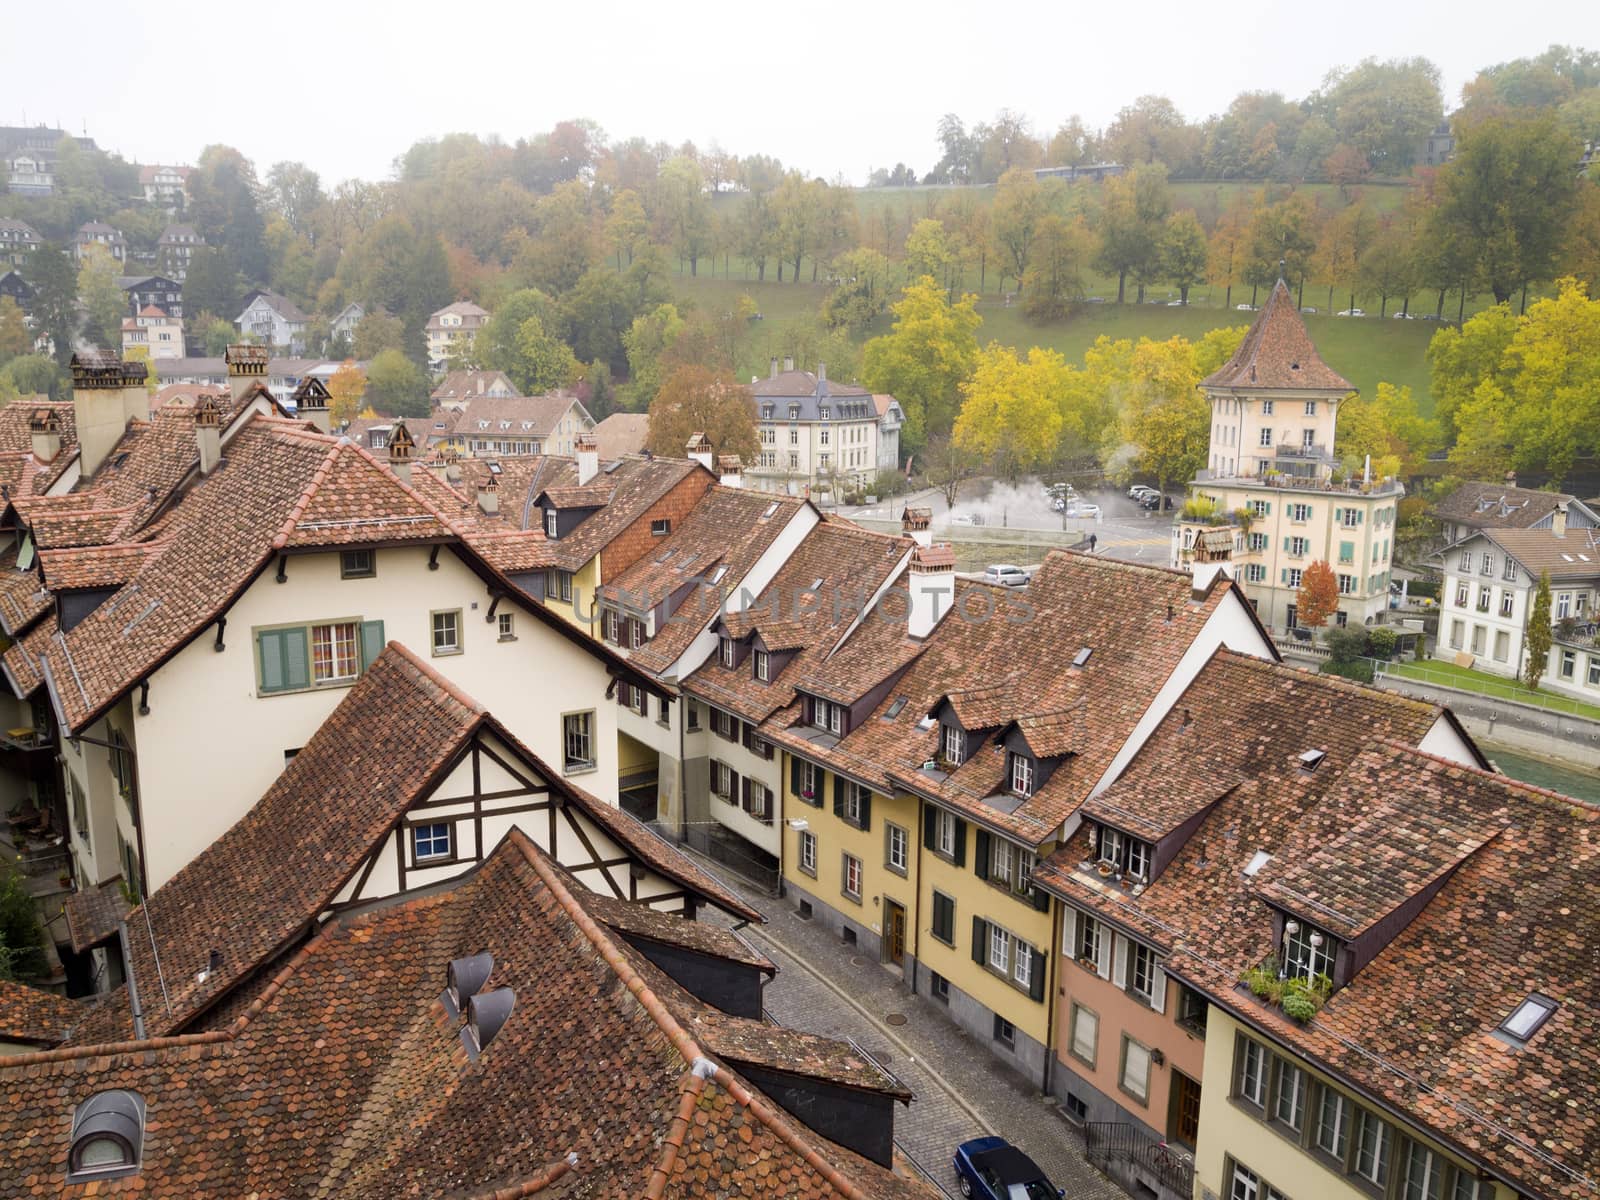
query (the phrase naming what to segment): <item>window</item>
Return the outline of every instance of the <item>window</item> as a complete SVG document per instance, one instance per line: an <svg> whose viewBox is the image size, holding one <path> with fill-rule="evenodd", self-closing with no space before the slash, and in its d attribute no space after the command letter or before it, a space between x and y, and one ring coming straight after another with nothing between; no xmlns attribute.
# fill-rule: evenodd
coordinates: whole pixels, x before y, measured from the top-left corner
<svg viewBox="0 0 1600 1200"><path fill-rule="evenodd" d="M861 899L862 883L862 864L860 859L847 853L843 857L843 893L846 897L859 903Z"/></svg>
<svg viewBox="0 0 1600 1200"><path fill-rule="evenodd" d="M1302 444L1303 448L1309 450L1314 448L1315 444L1315 430L1311 429L1304 429L1302 432Z"/></svg>
<svg viewBox="0 0 1600 1200"><path fill-rule="evenodd" d="M1464 582L1460 582L1457 587L1455 602L1457 607L1466 608L1469 603L1470 592L1469 585Z"/></svg>
<svg viewBox="0 0 1600 1200"><path fill-rule="evenodd" d="M1012 934L998 925L990 924L988 927L989 933L988 966L1004 975L1009 971L1012 946Z"/></svg>
<svg viewBox="0 0 1600 1200"><path fill-rule="evenodd" d="M1129 941L1128 991L1153 1007L1157 1004L1158 972L1155 952L1145 945Z"/></svg>
<svg viewBox="0 0 1600 1200"><path fill-rule="evenodd" d="M1264 533L1253 532L1248 535L1248 549L1253 552L1259 552L1264 551L1268 548L1269 540L1268 535Z"/></svg>
<svg viewBox="0 0 1600 1200"><path fill-rule="evenodd" d="M799 869L804 873L814 878L816 877L816 862L817 844L815 835L803 830L799 835Z"/></svg>
<svg viewBox="0 0 1600 1200"><path fill-rule="evenodd" d="M1313 400L1305 401L1304 412L1304 416L1316 416L1317 410L1317 402Z"/></svg>
<svg viewBox="0 0 1600 1200"><path fill-rule="evenodd" d="M670 519L663 518L661 519L653 519L651 525L651 533L653 537L660 537L665 536L671 532L671 523Z"/></svg>
<svg viewBox="0 0 1600 1200"><path fill-rule="evenodd" d="M555 571L558 600L569 603L573 598L573 573L564 569Z"/></svg>
<svg viewBox="0 0 1600 1200"><path fill-rule="evenodd" d="M1587 660L1587 685L1592 686L1600 686L1600 657L1590 656Z"/></svg>
<svg viewBox="0 0 1600 1200"><path fill-rule="evenodd" d="M498 641L515 641L514 624L514 613L497 613Z"/></svg>
<svg viewBox="0 0 1600 1200"><path fill-rule="evenodd" d="M1230 1185L1228 1191L1228 1200L1264 1200L1260 1179L1254 1172L1235 1162L1232 1165Z"/></svg>
<svg viewBox="0 0 1600 1200"><path fill-rule="evenodd" d="M1565 680L1574 680L1576 664L1576 653L1571 650L1562 650L1559 669L1560 677Z"/></svg>
<svg viewBox="0 0 1600 1200"><path fill-rule="evenodd" d="M1307 924L1290 918L1284 925L1285 971L1296 977L1310 982L1320 975L1332 978L1338 945L1338 940Z"/></svg>
<svg viewBox="0 0 1600 1200"><path fill-rule="evenodd" d="M1349 1140L1352 1105L1348 1098L1330 1088L1322 1087L1319 1091L1318 1115L1314 1138L1316 1148L1338 1160L1341 1164L1345 1161Z"/></svg>
<svg viewBox="0 0 1600 1200"><path fill-rule="evenodd" d="M1014 1047L1016 1033L1014 1025L1008 1020L996 1014L993 1023L993 1036L994 1040L1008 1047Z"/></svg>
<svg viewBox="0 0 1600 1200"><path fill-rule="evenodd" d="M1514 592L1509 589L1503 589L1501 593L1500 614L1503 617L1512 617L1514 609Z"/></svg>
<svg viewBox="0 0 1600 1200"><path fill-rule="evenodd" d="M1031 991L1032 983L1034 954L1031 947L1017 941L1012 963L1012 980L1018 987L1026 991Z"/></svg>
<svg viewBox="0 0 1600 1200"><path fill-rule="evenodd" d="M1441 1200L1444 1165L1436 1155L1425 1147L1411 1142L1406 1149L1406 1165L1401 1190L1402 1200Z"/></svg>
<svg viewBox="0 0 1600 1200"><path fill-rule="evenodd" d="M74 1183L125 1176L137 1171L140 1165L145 1124L145 1104L137 1093L124 1090L112 1090L96 1094L76 1107L73 1117L68 1163L67 1182Z"/></svg>
<svg viewBox="0 0 1600 1200"><path fill-rule="evenodd" d="M951 858L955 856L957 843L958 819L954 814L939 808L935 813L936 845L937 851L940 855Z"/></svg>
<svg viewBox="0 0 1600 1200"><path fill-rule="evenodd" d="M1292 589L1298 589L1301 584L1303 572L1298 568L1291 568L1286 571L1285 579L1288 587Z"/></svg>
<svg viewBox="0 0 1600 1200"><path fill-rule="evenodd" d="M700 712L698 703L692 700L685 700L686 714L685 724L687 732L697 732L700 728Z"/></svg>
<svg viewBox="0 0 1600 1200"><path fill-rule="evenodd" d="M991 847L989 879L993 882L1009 886L1012 882L1017 848L1011 843L1002 838L995 837L990 840Z"/></svg>
<svg viewBox="0 0 1600 1200"><path fill-rule="evenodd" d="M1255 517L1260 518L1270 515L1271 506L1269 501L1259 500L1251 500L1250 505L1251 511Z"/></svg>
<svg viewBox="0 0 1600 1200"><path fill-rule="evenodd" d="M1293 537L1288 539L1288 553L1295 558L1304 557L1310 552L1310 539L1303 537Z"/></svg>
<svg viewBox="0 0 1600 1200"><path fill-rule="evenodd" d="M1111 865L1129 877L1144 880L1149 874L1153 848L1150 843L1132 837L1113 827L1101 824L1097 831L1098 860Z"/></svg>
<svg viewBox="0 0 1600 1200"><path fill-rule="evenodd" d="M313 684L334 683L354 679L357 673L357 622L341 622L311 626L311 675Z"/></svg>
<svg viewBox="0 0 1600 1200"><path fill-rule="evenodd" d="M760 682L770 682L770 660L767 650L756 649L753 653L755 678Z"/></svg>
<svg viewBox="0 0 1600 1200"><path fill-rule="evenodd" d="M1351 575L1340 573L1337 578L1338 582L1338 593L1342 595L1353 595L1356 591L1356 578Z"/></svg>
<svg viewBox="0 0 1600 1200"><path fill-rule="evenodd" d="M948 979L936 972L930 972L930 995L936 1000L944 1004L949 1004L950 987Z"/></svg>
<svg viewBox="0 0 1600 1200"><path fill-rule="evenodd" d="M1266 565L1259 563L1251 563L1246 565L1246 582L1257 583L1264 582L1266 577Z"/></svg>
<svg viewBox="0 0 1600 1200"><path fill-rule="evenodd" d="M1307 1079L1304 1072L1283 1059L1275 1059L1277 1078L1275 1093L1274 1116L1277 1121L1297 1133L1303 1128L1307 1088Z"/></svg>
<svg viewBox="0 0 1600 1200"><path fill-rule="evenodd" d="M436 611L431 614L432 642L432 652L434 656L452 655L462 653L461 626L461 610Z"/></svg>
<svg viewBox="0 0 1600 1200"><path fill-rule="evenodd" d="M363 578L372 577L375 573L375 556L374 551L367 549L340 552L341 579Z"/></svg>
<svg viewBox="0 0 1600 1200"><path fill-rule="evenodd" d="M1482 556L1482 561L1481 574L1488 576L1492 576L1494 572L1494 559L1492 554L1486 552Z"/></svg>
<svg viewBox="0 0 1600 1200"><path fill-rule="evenodd" d="M1012 751L1010 769L1010 789L1014 795L1025 797L1030 796L1034 788L1035 768L1034 761L1031 757Z"/></svg>
<svg viewBox="0 0 1600 1200"><path fill-rule="evenodd" d="M949 723L941 724L941 748L942 756L946 763L953 766L961 764L964 759L964 734L960 727Z"/></svg>
<svg viewBox="0 0 1600 1200"><path fill-rule="evenodd" d="M1309 521L1311 517L1311 505L1303 503L1291 503L1288 507L1288 514L1291 521L1298 523L1303 523Z"/></svg>
<svg viewBox="0 0 1600 1200"><path fill-rule="evenodd" d="M720 640L720 658L722 666L726 668L732 668L735 664L736 653L735 644L732 638L724 636Z"/></svg>
<svg viewBox="0 0 1600 1200"><path fill-rule="evenodd" d="M860 828L866 828L870 791L856 783L836 777L835 786L843 791L840 813L847 822Z"/></svg>
<svg viewBox="0 0 1600 1200"><path fill-rule="evenodd" d="M1357 528L1361 523L1360 519L1361 515L1360 510L1356 508L1345 508L1340 510L1340 521L1343 528L1352 529Z"/></svg>
<svg viewBox="0 0 1600 1200"><path fill-rule="evenodd" d="M1075 1003L1072 1006L1072 1017L1070 1051L1074 1056L1093 1068L1096 1056L1098 1032L1098 1014Z"/></svg>
<svg viewBox="0 0 1600 1200"><path fill-rule="evenodd" d="M1464 622L1459 619L1454 619L1451 624L1449 643L1450 647L1457 650L1461 649L1464 643Z"/></svg>
<svg viewBox="0 0 1600 1200"><path fill-rule="evenodd" d="M737 735L738 722L729 712L712 707L710 712L712 732L727 740L735 740Z"/></svg>
<svg viewBox="0 0 1600 1200"><path fill-rule="evenodd" d="M1490 611L1492 596L1492 590L1486 586L1480 585L1477 597L1477 611L1485 613Z"/></svg>
<svg viewBox="0 0 1600 1200"><path fill-rule="evenodd" d="M731 800L734 787L734 776L728 764L713 759L710 764L710 791L725 801Z"/></svg>
<svg viewBox="0 0 1600 1200"><path fill-rule="evenodd" d="M1092 970L1099 974L1102 948L1103 927L1097 919L1080 913L1078 917L1078 929L1076 955L1080 962L1088 966Z"/></svg>
<svg viewBox="0 0 1600 1200"><path fill-rule="evenodd" d="M1533 994L1523 1001L1499 1027L1500 1031L1519 1043L1526 1043L1558 1008L1556 1002L1540 994Z"/></svg>
<svg viewBox="0 0 1600 1200"><path fill-rule="evenodd" d="M830 444L830 430L826 429L822 429L820 432L819 443L825 446Z"/></svg>
<svg viewBox="0 0 1600 1200"><path fill-rule="evenodd" d="M545 509L544 518L545 535L552 540L558 539L559 535L558 514L556 509Z"/></svg>
<svg viewBox="0 0 1600 1200"><path fill-rule="evenodd" d="M1389 1172L1389 1161L1392 1148L1393 1130L1374 1114L1365 1110L1359 1110L1357 1117L1357 1151L1355 1165L1355 1172L1381 1188L1386 1185Z"/></svg>
<svg viewBox="0 0 1600 1200"><path fill-rule="evenodd" d="M596 765L593 750L593 736L594 714L593 710L563 715L564 772L569 773L594 769Z"/></svg>
<svg viewBox="0 0 1600 1200"><path fill-rule="evenodd" d="M888 868L902 875L908 874L908 835L906 829L893 824L886 824L886 864Z"/></svg>
<svg viewBox="0 0 1600 1200"><path fill-rule="evenodd" d="M773 820L773 812L770 789L763 784L753 779L747 780L748 793L743 806L746 812L757 821L770 825Z"/></svg>
<svg viewBox="0 0 1600 1200"><path fill-rule="evenodd" d="M1517 577L1517 567L1514 559L1508 555L1504 562L1502 577L1508 581L1515 581Z"/></svg>
<svg viewBox="0 0 1600 1200"><path fill-rule="evenodd" d="M451 827L449 823L417 824L412 828L414 859L418 864L428 860L448 859L452 858Z"/></svg>
<svg viewBox="0 0 1600 1200"><path fill-rule="evenodd" d="M1503 630L1495 632L1494 647L1494 657L1497 661L1504 662L1508 661L1509 653L1509 633Z"/></svg>
<svg viewBox="0 0 1600 1200"><path fill-rule="evenodd" d="M1270 448L1273 444L1273 437L1271 428L1264 428L1260 430L1259 445L1264 448Z"/></svg>
<svg viewBox="0 0 1600 1200"><path fill-rule="evenodd" d="M69 772L68 776L72 803L73 827L85 847L90 847L91 843L86 798L84 791L77 777Z"/></svg>
<svg viewBox="0 0 1600 1200"><path fill-rule="evenodd" d="M933 895L931 933L935 938L949 946L954 946L955 912L955 902L953 898L935 890Z"/></svg>
<svg viewBox="0 0 1600 1200"><path fill-rule="evenodd" d="M1178 1026L1203 1037L1206 1028L1209 1004L1204 995L1184 985L1180 985L1178 1010L1176 1019Z"/></svg>
<svg viewBox="0 0 1600 1200"><path fill-rule="evenodd" d="M1260 1044L1247 1039L1239 1039L1239 1065L1236 1078L1236 1096L1259 1108L1264 1107L1266 1090L1266 1052Z"/></svg>
<svg viewBox="0 0 1600 1200"><path fill-rule="evenodd" d="M1119 1081L1122 1090L1142 1103L1147 1102L1151 1059L1149 1048L1124 1035L1122 1043L1122 1065Z"/></svg>
<svg viewBox="0 0 1600 1200"><path fill-rule="evenodd" d="M840 735L843 727L843 706L819 698L813 700L813 726L818 729Z"/></svg>
<svg viewBox="0 0 1600 1200"><path fill-rule="evenodd" d="M1556 619L1563 619L1571 615L1571 607L1572 597L1570 592L1561 592L1556 595Z"/></svg>

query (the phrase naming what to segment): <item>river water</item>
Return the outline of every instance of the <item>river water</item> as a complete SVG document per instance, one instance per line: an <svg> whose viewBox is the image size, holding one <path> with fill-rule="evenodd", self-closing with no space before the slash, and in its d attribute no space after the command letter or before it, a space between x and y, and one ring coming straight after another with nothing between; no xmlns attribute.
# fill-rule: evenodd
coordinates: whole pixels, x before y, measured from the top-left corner
<svg viewBox="0 0 1600 1200"><path fill-rule="evenodd" d="M1579 768L1556 764L1504 749L1487 742L1479 742L1481 749L1506 774L1519 780L1581 799L1600 803L1600 774Z"/></svg>

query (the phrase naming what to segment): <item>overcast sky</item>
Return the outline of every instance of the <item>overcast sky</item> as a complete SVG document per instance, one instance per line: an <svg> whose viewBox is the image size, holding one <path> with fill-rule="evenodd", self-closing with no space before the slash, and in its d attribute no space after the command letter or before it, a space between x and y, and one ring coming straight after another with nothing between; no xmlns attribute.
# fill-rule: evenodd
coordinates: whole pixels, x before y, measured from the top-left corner
<svg viewBox="0 0 1600 1200"><path fill-rule="evenodd" d="M904 160L922 174L939 158L934 129L942 113L958 112L970 125L1010 106L1046 132L1074 112L1097 128L1140 93L1165 93L1191 119L1221 111L1240 90L1267 89L1302 97L1332 68L1367 57L1428 56L1442 71L1448 104L1480 66L1541 51L1552 42L1600 46L1600 20L1590 0L1519 0L1514 6L1459 0L1446 9L1427 0L1340 0L1336 3L1020 2L692 0L688 3L388 2L274 0L254 7L171 0L154 8L95 2L28 5L26 54L14 45L0 69L0 124L56 122L138 162L192 163L206 143L231 143L265 169L282 158L306 161L330 184L347 177L386 178L396 156L417 139L461 130L516 139L578 115L597 120L610 136L720 145L738 154L766 152L810 173L862 182L871 168Z"/></svg>

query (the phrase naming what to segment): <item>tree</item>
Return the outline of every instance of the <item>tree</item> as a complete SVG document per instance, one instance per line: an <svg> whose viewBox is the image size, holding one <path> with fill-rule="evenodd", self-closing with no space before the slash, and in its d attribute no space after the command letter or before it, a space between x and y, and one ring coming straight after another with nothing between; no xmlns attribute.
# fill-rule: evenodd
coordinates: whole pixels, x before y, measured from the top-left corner
<svg viewBox="0 0 1600 1200"><path fill-rule="evenodd" d="M204 355L220 359L225 353L226 347L239 339L238 329L229 321L202 310L189 323L188 342L190 346L203 348Z"/></svg>
<svg viewBox="0 0 1600 1200"><path fill-rule="evenodd" d="M689 262L691 276L697 275L698 260L709 252L712 225L710 204L699 163L680 154L666 163L662 168L658 183L660 215L670 231L673 245L680 258Z"/></svg>
<svg viewBox="0 0 1600 1200"><path fill-rule="evenodd" d="M998 252L1004 264L1002 276L1008 273L1017 280L1019 289L1027 270L1039 224L1046 212L1046 203L1043 191L1032 171L1013 169L999 179L991 212L992 235Z"/></svg>
<svg viewBox="0 0 1600 1200"><path fill-rule="evenodd" d="M622 340L627 352L630 377L630 392L635 410L647 408L659 390L666 373L662 366L662 357L685 330L687 324L673 304L661 304L650 312L635 318Z"/></svg>
<svg viewBox="0 0 1600 1200"><path fill-rule="evenodd" d="M196 168L189 178L188 187L192 200L189 212L208 245L225 251L231 264L251 283L266 283L268 275L268 256L264 238L265 224L257 199L261 191L252 165L238 150L222 145L211 145L203 150Z"/></svg>
<svg viewBox="0 0 1600 1200"><path fill-rule="evenodd" d="M1369 296L1376 295L1379 299L1379 318L1386 317L1388 300L1395 298L1407 298L1416 286L1417 270L1411 239L1404 228L1396 224L1391 224L1379 232L1370 245L1361 256L1357 265L1357 282L1359 290Z"/></svg>
<svg viewBox="0 0 1600 1200"><path fill-rule="evenodd" d="M929 439L922 460L927 482L941 492L948 507L953 509L963 483L975 473L978 461L973 453L956 445L952 437L945 435L938 435Z"/></svg>
<svg viewBox="0 0 1600 1200"><path fill-rule="evenodd" d="M67 398L69 377L66 371L46 355L34 353L13 358L0 372L22 396L45 395L52 399Z"/></svg>
<svg viewBox="0 0 1600 1200"><path fill-rule="evenodd" d="M798 171L791 171L778 186L772 197L772 206L776 221L776 244L781 255L793 262L793 282L799 283L802 258L813 253L819 240L823 214L822 192L827 188L820 180L806 181ZM783 265L780 261L778 281L782 282Z"/></svg>
<svg viewBox="0 0 1600 1200"><path fill-rule="evenodd" d="M214 314L229 321L240 313L243 289L237 272L227 252L219 247L197 247L191 258L183 289L186 312Z"/></svg>
<svg viewBox="0 0 1600 1200"><path fill-rule="evenodd" d="M638 193L630 189L625 189L613 198L610 212L605 224L605 236L616 252L617 269L621 271L625 265L631 265L636 247L647 237L649 227L648 218Z"/></svg>
<svg viewBox="0 0 1600 1200"><path fill-rule="evenodd" d="M159 391L160 385L158 376L148 346L135 345L127 349L124 353L125 361L131 363L142 362L144 367L145 388L147 395L153 397Z"/></svg>
<svg viewBox="0 0 1600 1200"><path fill-rule="evenodd" d="M1441 423L1437 419L1423 417L1410 388L1381 381L1372 396L1354 396L1343 401L1338 408L1335 454L1350 476L1363 472L1370 455L1374 474L1380 477L1414 473L1421 468L1429 453L1444 445Z"/></svg>
<svg viewBox="0 0 1600 1200"><path fill-rule="evenodd" d="M1365 154L1355 147L1342 143L1323 161L1323 171L1329 181L1338 186L1341 198L1349 201L1351 188L1365 181L1371 175L1371 166Z"/></svg>
<svg viewBox="0 0 1600 1200"><path fill-rule="evenodd" d="M1130 273L1141 279L1156 274L1162 228L1170 210L1170 195L1164 166L1157 165L1137 168L1125 175L1105 180L1098 226L1100 240L1095 262L1099 269L1118 278L1118 304L1124 303L1126 279ZM1140 283L1138 299L1143 300L1143 287Z"/></svg>
<svg viewBox="0 0 1600 1200"><path fill-rule="evenodd" d="M732 454L751 462L760 452L749 389L739 385L728 375L700 366L680 366L667 377L650 405L647 444L656 455L682 458L690 436L697 432L706 434L718 454Z"/></svg>
<svg viewBox="0 0 1600 1200"><path fill-rule="evenodd" d="M1312 252L1315 246L1315 213L1310 200L1302 193L1296 193L1277 203L1257 209L1252 218L1243 281L1252 285L1252 304L1256 303L1256 288L1272 286L1280 275L1296 290L1299 304Z"/></svg>
<svg viewBox="0 0 1600 1200"><path fill-rule="evenodd" d="M77 325L77 275L69 253L46 243L34 250L30 256L26 275L35 290L32 315L37 326L50 340L54 359L63 367L68 366L75 347L75 332Z"/></svg>
<svg viewBox="0 0 1600 1200"><path fill-rule="evenodd" d="M1111 160L1130 166L1138 164L1151 165L1161 163L1172 169L1180 166L1191 145L1185 121L1172 102L1164 96L1146 95L1140 97L1131 105L1120 110L1101 138L1101 147Z"/></svg>
<svg viewBox="0 0 1600 1200"><path fill-rule="evenodd" d="M1298 624L1303 628L1316 629L1323 627L1337 610L1339 596L1337 579L1331 566L1326 560L1316 560L1304 569L1296 599Z"/></svg>
<svg viewBox="0 0 1600 1200"><path fill-rule="evenodd" d="M317 173L303 163L283 161L277 163L269 170L267 180L272 205L295 232L303 234L310 232L312 215L326 202Z"/></svg>
<svg viewBox="0 0 1600 1200"><path fill-rule="evenodd" d="M1328 309L1334 309L1334 289L1348 290L1350 301L1348 307L1354 307L1354 294L1358 286L1361 261L1373 243L1378 231L1377 221L1367 204L1361 203L1346 207L1334 215L1323 227L1308 268L1328 284Z"/></svg>
<svg viewBox="0 0 1600 1200"><path fill-rule="evenodd" d="M547 331L542 320L532 315L518 329L515 358L508 373L521 392L527 395L540 395L572 385L581 373L581 365L567 344Z"/></svg>
<svg viewBox="0 0 1600 1200"><path fill-rule="evenodd" d="M947 433L954 424L961 383L969 377L978 352L976 332L982 320L975 310L976 297L968 293L952 304L935 280L925 277L908 286L892 309L896 318L891 332L867 342L862 353L862 381L874 392L893 394L907 414L902 439L908 451L919 450L930 435Z"/></svg>
<svg viewBox="0 0 1600 1200"><path fill-rule="evenodd" d="M932 218L922 218L914 225L905 242L905 263L908 278L915 279L925 275L942 281L946 279L954 257L943 222Z"/></svg>
<svg viewBox="0 0 1600 1200"><path fill-rule="evenodd" d="M1083 298L1082 269L1089 259L1093 238L1082 215L1070 218L1048 211L1039 221L1031 255L1032 261L1023 278L1024 312L1031 319L1041 321L1061 319L1067 315L1071 304Z"/></svg>
<svg viewBox="0 0 1600 1200"><path fill-rule="evenodd" d="M112 349L121 349L121 323L128 310L128 300L118 281L119 267L106 247L94 244L84 258L78 272L78 294L86 319L85 337L93 344Z"/></svg>
<svg viewBox="0 0 1600 1200"><path fill-rule="evenodd" d="M888 257L874 249L864 247L848 251L835 262L836 277L834 287L824 302L822 312L823 319L832 327L841 327L857 334L863 332L871 321L886 310L891 292L890 281L892 266ZM938 222L923 222L938 228Z"/></svg>
<svg viewBox="0 0 1600 1200"><path fill-rule="evenodd" d="M1225 290L1224 308L1232 309L1231 296L1232 288L1243 280L1252 215L1250 201L1241 194L1218 220L1208 246L1207 281L1213 286L1223 286Z"/></svg>
<svg viewBox="0 0 1600 1200"><path fill-rule="evenodd" d="M1187 306L1190 289L1206 277L1208 258L1208 246L1204 231L1194 212L1188 209L1169 215L1159 245L1160 276L1179 289L1181 303Z"/></svg>
<svg viewBox="0 0 1600 1200"><path fill-rule="evenodd" d="M44 951L44 933L40 925L35 901L29 891L17 858L5 855L0 857L0 979L13 980L40 976L48 969Z"/></svg>
<svg viewBox="0 0 1600 1200"><path fill-rule="evenodd" d="M1443 100L1438 69L1424 58L1381 61L1368 57L1351 70L1331 72L1320 93L1309 101L1311 109L1326 116L1341 139L1367 158L1380 174L1403 175L1415 161L1416 149L1443 118Z"/></svg>
<svg viewBox="0 0 1600 1200"><path fill-rule="evenodd" d="M369 406L384 415L424 417L428 415L431 407L427 391L427 378L423 371L400 350L387 349L380 352L369 364L364 398Z"/></svg>
<svg viewBox="0 0 1600 1200"><path fill-rule="evenodd" d="M1551 591L1548 571L1541 571L1533 602L1528 615L1524 642L1527 657L1523 667L1523 680L1529 690L1536 690L1547 667L1553 640L1551 617Z"/></svg>
<svg viewBox="0 0 1600 1200"><path fill-rule="evenodd" d="M1068 366L1058 352L1034 347L1023 361L1012 349L994 344L978 353L971 377L960 386L964 400L951 437L956 448L992 463L1011 480L1045 465L1055 456L1064 422L1059 404L1060 382Z"/></svg>
<svg viewBox="0 0 1600 1200"><path fill-rule="evenodd" d="M1169 482L1191 480L1205 465L1211 416L1209 404L1196 389L1164 398L1146 407L1133 424L1134 441L1140 448L1136 469L1157 479L1158 490L1164 493Z"/></svg>
<svg viewBox="0 0 1600 1200"><path fill-rule="evenodd" d="M328 388L330 393L329 416L334 429L345 427L360 411L367 387L367 377L353 361L345 360L329 379ZM398 350L397 346L385 348Z"/></svg>
<svg viewBox="0 0 1600 1200"><path fill-rule="evenodd" d="M559 314L555 304L548 295L536 288L524 288L512 293L497 306L490 318L479 330L475 339L476 352L485 369L505 371L509 376L516 364L518 352L517 342L521 326L530 317L538 317L547 329L559 325Z"/></svg>
<svg viewBox="0 0 1600 1200"><path fill-rule="evenodd" d="M1454 231L1470 249L1473 274L1502 304L1530 282L1553 277L1568 229L1578 210L1580 181L1573 168L1579 153L1578 143L1552 112L1506 114L1463 124L1454 157L1439 170L1434 226Z"/></svg>
<svg viewBox="0 0 1600 1200"><path fill-rule="evenodd" d="M405 328L401 320L381 310L374 310L363 315L354 328L351 351L354 358L369 361L385 349L405 350Z"/></svg>
<svg viewBox="0 0 1600 1200"><path fill-rule="evenodd" d="M22 310L13 297L0 297L0 365L30 352L33 339L27 328Z"/></svg>

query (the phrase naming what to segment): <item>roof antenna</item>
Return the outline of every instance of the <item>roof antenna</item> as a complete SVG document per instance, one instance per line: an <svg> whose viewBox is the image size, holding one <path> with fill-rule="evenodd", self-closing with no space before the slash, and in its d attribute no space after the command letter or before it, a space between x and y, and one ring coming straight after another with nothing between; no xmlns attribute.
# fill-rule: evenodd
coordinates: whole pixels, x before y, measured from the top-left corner
<svg viewBox="0 0 1600 1200"><path fill-rule="evenodd" d="M1286 285L1286 259L1280 256L1279 265L1279 282L1284 282Z"/></svg>

